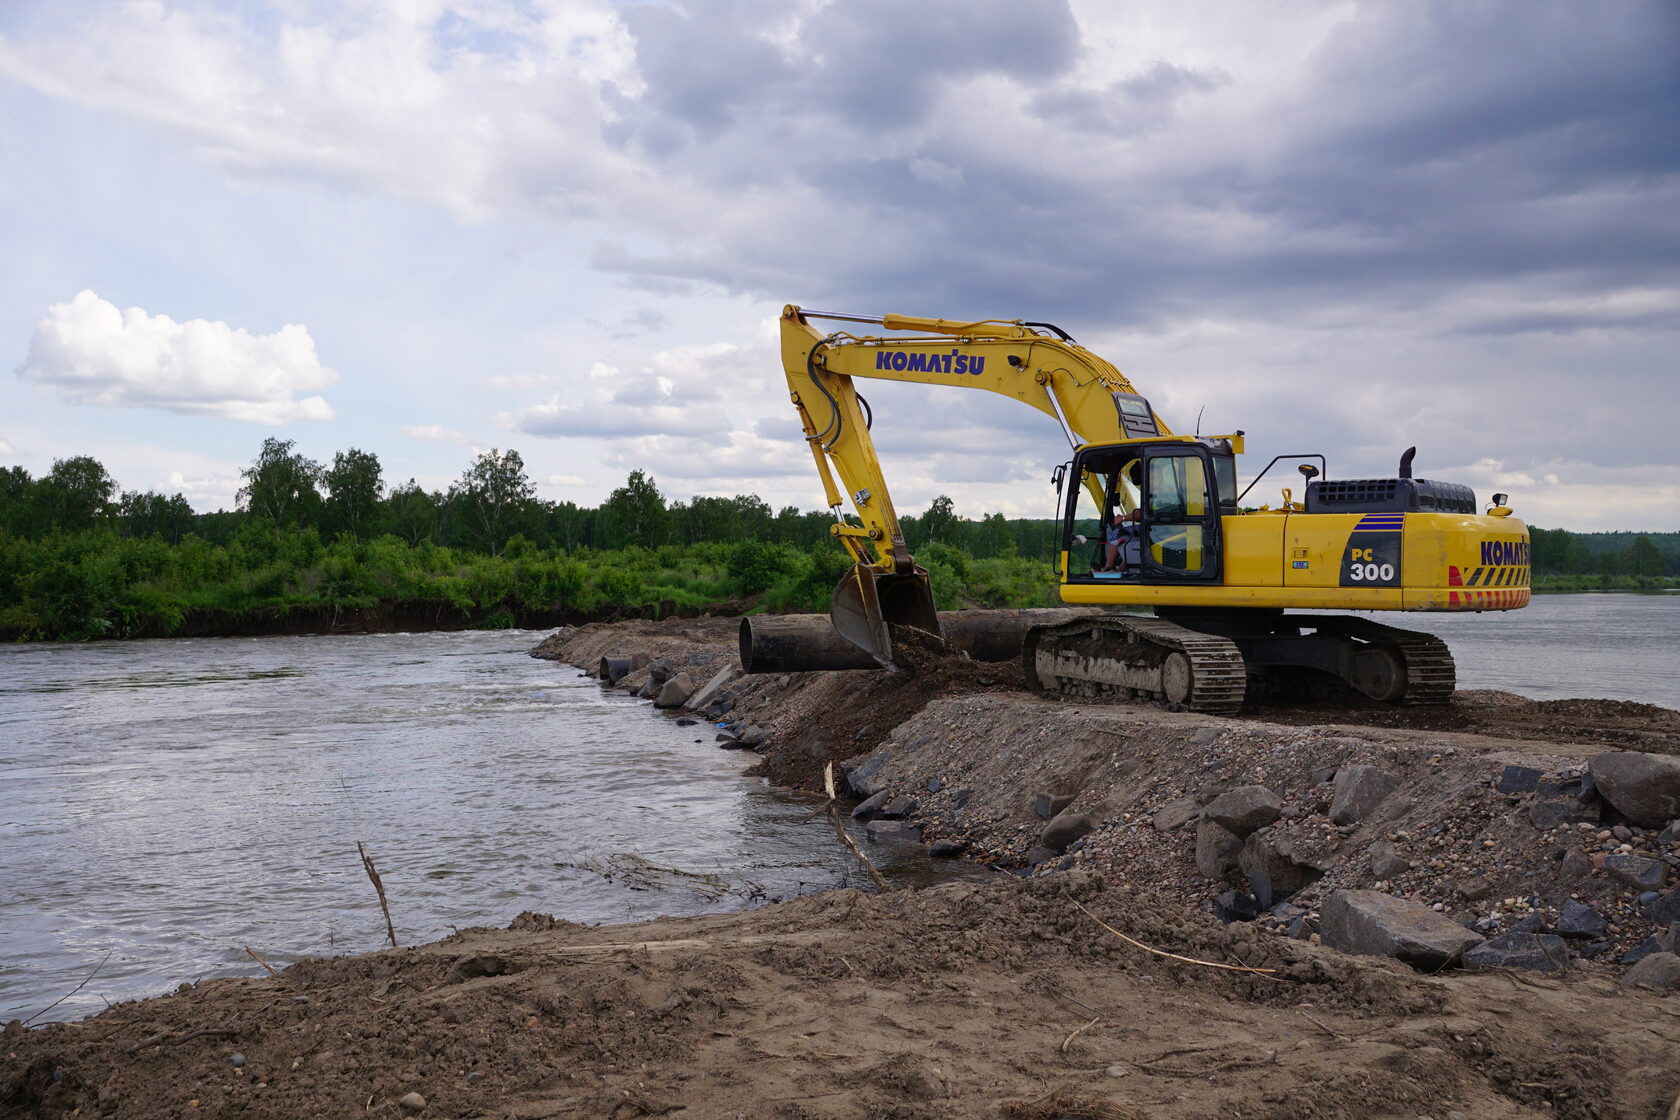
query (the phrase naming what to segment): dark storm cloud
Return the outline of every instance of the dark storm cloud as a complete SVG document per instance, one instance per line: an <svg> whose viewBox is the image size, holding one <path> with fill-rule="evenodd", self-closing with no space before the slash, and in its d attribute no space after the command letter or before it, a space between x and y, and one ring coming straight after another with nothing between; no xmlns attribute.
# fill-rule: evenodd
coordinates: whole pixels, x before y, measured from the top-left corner
<svg viewBox="0 0 1680 1120"><path fill-rule="evenodd" d="M987 74L1000 74L1030 85L1050 80L1070 68L1078 52L1078 29L1066 2L1024 5L1012 0L929 0L907 5L898 0L850 0L823 8L805 27L805 45L815 59L807 94L812 103L831 103L845 122L864 129L894 128L916 123L925 116L941 87Z"/></svg>
<svg viewBox="0 0 1680 1120"><path fill-rule="evenodd" d="M664 5L639 5L622 8L621 17L635 38L638 69L647 86L641 107L652 112L646 119L674 118L694 128L701 135L711 135L735 122L739 109L770 99L793 78L793 67L761 32L771 13L769 5L742 2L708 5L703 18L697 19L688 12ZM728 28L728 34L716 34L717 28Z"/></svg>
<svg viewBox="0 0 1680 1120"><path fill-rule="evenodd" d="M1663 0L1590 6L1509 1L1474 5L1367 4L1323 43L1292 91L1251 123L1268 140L1263 158L1240 145L1228 152L1173 123L1181 107L1214 92L1242 98L1241 80L1166 60L1097 87L1072 83L1079 31L1063 7L1028 13L1013 4L831 5L799 27L797 41L771 66L734 72L737 85L704 93L682 119L722 120L721 103L740 119L733 127L791 142L787 150L759 150L764 178L800 184L820 201L775 236L749 222L718 229L663 258L599 259L649 282L664 275L777 298L938 308L945 313L1049 315L1114 324L1154 322L1190 310L1274 316L1310 302L1319 308L1351 292L1413 300L1448 285L1574 274L1582 292L1606 282L1673 284L1680 252L1679 46L1676 12ZM943 96L962 97L969 80L987 73L1012 81L1025 122L1038 122L1029 147L993 146L921 129ZM1104 178L1101 153L1081 147L1081 132L1152 136L1177 145L1174 158L1117 162ZM682 30L689 52L727 55L755 30L713 18ZM680 55L654 46L646 105L657 108L685 87ZM671 15L631 20L639 40L671 35ZM687 149L685 173L708 176L707 151ZM730 154L723 178L740 168L728 135L713 150ZM1221 216L1242 219L1243 233L1222 233Z"/></svg>
<svg viewBox="0 0 1680 1120"><path fill-rule="evenodd" d="M783 6L742 1L707 6L699 17L663 4L622 8L622 18L635 39L638 70L647 90L638 100L609 90L621 120L608 131L611 138L660 153L682 147L670 126L672 119L690 127L695 138L711 139L733 124L762 137L797 137L801 120L820 121L882 137L923 121L943 87L985 75L1001 75L1029 84L1047 82L1066 72L1078 54L1078 30L1065 1L1027 7L1009 0L926 0L910 6L888 0L850 0L825 7L801 25L798 43L785 50L768 37ZM823 158L820 149L782 152L789 160Z"/></svg>

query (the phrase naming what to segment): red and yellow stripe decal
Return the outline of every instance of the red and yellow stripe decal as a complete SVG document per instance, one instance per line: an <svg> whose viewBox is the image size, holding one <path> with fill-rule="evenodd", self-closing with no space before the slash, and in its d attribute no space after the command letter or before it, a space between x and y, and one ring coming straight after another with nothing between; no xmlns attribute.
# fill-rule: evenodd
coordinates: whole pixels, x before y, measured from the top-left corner
<svg viewBox="0 0 1680 1120"><path fill-rule="evenodd" d="M1471 609L1511 609L1526 606L1530 599L1529 579L1530 571L1527 565L1493 566L1480 566L1470 569L1467 578L1457 565L1448 565L1448 585L1458 590L1449 591L1448 608Z"/></svg>

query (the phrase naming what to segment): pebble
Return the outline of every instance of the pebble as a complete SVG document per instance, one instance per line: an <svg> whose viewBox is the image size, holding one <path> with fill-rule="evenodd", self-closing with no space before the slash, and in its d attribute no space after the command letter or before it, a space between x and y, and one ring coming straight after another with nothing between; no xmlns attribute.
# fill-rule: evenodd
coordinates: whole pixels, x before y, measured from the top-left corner
<svg viewBox="0 0 1680 1120"><path fill-rule="evenodd" d="M409 1092L399 1099L398 1103L400 1107L406 1110L416 1112L425 1110L428 1102L424 1096L417 1092Z"/></svg>
<svg viewBox="0 0 1680 1120"><path fill-rule="evenodd" d="M242 1068L246 1063L246 1059L244 1055L240 1053L232 1053L229 1058L230 1064L235 1068Z"/></svg>
<svg viewBox="0 0 1680 1120"><path fill-rule="evenodd" d="M1121 1078L1130 1075L1133 1071L1131 1067L1123 1064L1117 1064L1106 1067L1104 1071L1105 1076L1113 1078Z"/></svg>

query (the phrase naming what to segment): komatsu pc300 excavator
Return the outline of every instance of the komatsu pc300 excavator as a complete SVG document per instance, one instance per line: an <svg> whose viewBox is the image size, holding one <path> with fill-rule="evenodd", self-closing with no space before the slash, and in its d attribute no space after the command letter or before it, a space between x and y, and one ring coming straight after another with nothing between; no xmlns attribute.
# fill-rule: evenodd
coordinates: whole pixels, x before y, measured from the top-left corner
<svg viewBox="0 0 1680 1120"><path fill-rule="evenodd" d="M1242 508L1235 456L1243 451L1244 435L1175 435L1121 372L1051 324L1021 321L958 322L893 315L870 317L810 311L789 304L781 316L783 360L791 394L836 521L830 529L856 561L835 590L831 620L840 634L892 669L897 641L936 645L943 640L927 574L909 553L870 434L869 406L853 387L857 377L982 389L1017 399L1060 423L1073 451L1053 476L1060 495L1060 594L1065 603L1153 609L1154 617L1115 611L1029 632L1024 645L1025 674L1032 688L1089 697L1155 698L1196 711L1229 712L1277 679L1335 679L1376 700L1404 704L1445 704L1455 687L1455 667L1446 645L1432 636L1343 615L1285 613L1304 611L1484 611L1522 608L1530 599L1529 533L1498 493L1484 514L1467 486L1412 477L1410 449L1392 479L1329 480L1323 455L1280 455L1265 468L1293 458L1305 480L1301 502L1286 488L1279 507ZM870 324L900 335L883 337L817 330L811 320Z"/></svg>

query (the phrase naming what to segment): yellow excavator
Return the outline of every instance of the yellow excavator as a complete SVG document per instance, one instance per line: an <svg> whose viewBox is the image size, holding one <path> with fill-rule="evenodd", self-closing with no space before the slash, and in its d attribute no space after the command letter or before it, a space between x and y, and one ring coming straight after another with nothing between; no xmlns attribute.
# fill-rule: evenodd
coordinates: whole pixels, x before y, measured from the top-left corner
<svg viewBox="0 0 1680 1120"><path fill-rule="evenodd" d="M997 320L962 322L894 315L872 317L813 311L789 304L780 319L783 360L791 395L836 522L830 528L856 562L835 589L831 619L837 632L891 670L904 643L938 649L943 639L928 577L908 550L871 437L870 407L853 384L859 378L981 389L1017 399L1059 423L1070 444L1070 459L1053 473L1060 498L1059 594L1066 604L1152 609L1153 616L1114 610L1029 632L1023 651L1027 681L1035 689L1093 698L1151 698L1192 711L1229 712L1278 684L1335 680L1379 702L1445 704L1455 688L1455 666L1446 645L1434 636L1342 615L1293 611L1481 611L1521 609L1530 597L1529 533L1499 493L1484 512L1467 486L1412 477L1410 448L1392 479L1330 480L1322 454L1279 455L1240 492L1235 456L1244 450L1244 432L1213 436L1175 434L1120 371L1050 323ZM1242 499L1273 466L1294 459L1305 483L1300 501L1285 487L1278 507L1245 508ZM818 330L812 321L872 325L890 336Z"/></svg>

